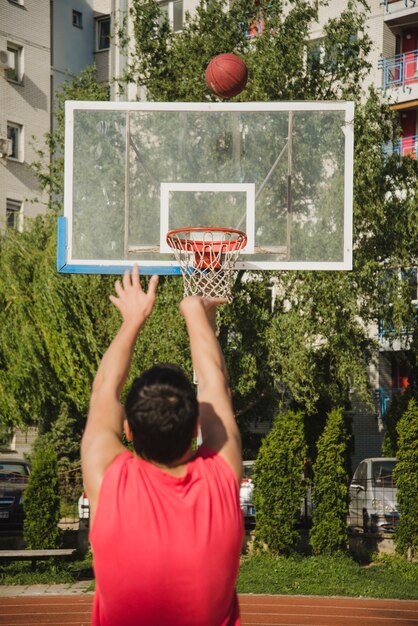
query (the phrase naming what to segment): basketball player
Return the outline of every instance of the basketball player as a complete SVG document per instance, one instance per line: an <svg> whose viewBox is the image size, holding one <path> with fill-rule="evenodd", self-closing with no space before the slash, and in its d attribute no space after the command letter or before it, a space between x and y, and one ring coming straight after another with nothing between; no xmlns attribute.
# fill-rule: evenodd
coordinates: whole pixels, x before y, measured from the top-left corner
<svg viewBox="0 0 418 626"><path fill-rule="evenodd" d="M193 388L181 370L173 365L156 365L135 380L127 397L124 410L120 402L121 393L128 374L133 350L139 333L152 311L156 295L157 277L152 276L147 293L141 289L138 268L134 267L132 274L126 272L122 282L116 281L116 295L109 298L119 310L123 319L120 329L101 361L93 385L89 414L81 448L83 476L91 508L90 541L93 549L96 590L93 617L93 626L237 626L240 622L235 586L243 535L242 515L239 504L239 483L242 465L240 435L233 413L223 357L213 329L216 306L225 301L195 297L185 298L179 306L189 333L193 365L199 382L197 400ZM197 451L193 451L193 440L197 433L199 419L203 443ZM122 443L123 424L128 441L133 441L134 453L128 452Z"/></svg>

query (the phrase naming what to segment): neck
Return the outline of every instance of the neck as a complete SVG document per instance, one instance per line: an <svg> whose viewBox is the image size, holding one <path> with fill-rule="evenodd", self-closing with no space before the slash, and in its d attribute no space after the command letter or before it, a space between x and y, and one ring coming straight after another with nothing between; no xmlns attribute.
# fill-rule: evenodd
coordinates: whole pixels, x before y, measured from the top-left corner
<svg viewBox="0 0 418 626"><path fill-rule="evenodd" d="M153 460L142 457L146 461L152 464L162 470L168 473L176 475L180 475L184 474L185 470L185 466L193 459L195 453L190 445L190 448L179 458L168 464L161 463Z"/></svg>

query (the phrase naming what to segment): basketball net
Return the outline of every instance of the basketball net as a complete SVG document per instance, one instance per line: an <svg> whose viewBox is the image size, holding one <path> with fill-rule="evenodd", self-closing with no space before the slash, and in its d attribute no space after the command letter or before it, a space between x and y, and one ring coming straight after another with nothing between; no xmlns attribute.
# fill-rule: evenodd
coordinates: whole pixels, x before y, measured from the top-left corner
<svg viewBox="0 0 418 626"><path fill-rule="evenodd" d="M245 233L234 229L193 227L193 228L173 230L167 233L167 243L173 249L175 257L180 266L183 278L185 296L199 295L209 297L219 297L226 298L229 303L232 299L232 290L235 265L241 251L246 246L247 240Z"/></svg>

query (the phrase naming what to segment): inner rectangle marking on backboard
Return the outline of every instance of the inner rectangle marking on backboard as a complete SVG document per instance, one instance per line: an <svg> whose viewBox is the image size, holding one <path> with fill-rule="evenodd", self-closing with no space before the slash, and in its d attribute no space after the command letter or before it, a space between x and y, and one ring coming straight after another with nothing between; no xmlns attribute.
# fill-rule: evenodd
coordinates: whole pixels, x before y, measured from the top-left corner
<svg viewBox="0 0 418 626"><path fill-rule="evenodd" d="M246 254L254 254L255 228L255 185L252 183L185 183L163 182L160 186L160 253L172 254L172 250L168 245L166 241L167 232L173 227L170 221L170 197L174 193L179 192L202 193L216 193L220 194L233 193L241 193L245 194L245 211L236 222L228 223L225 227L241 230L247 235L247 244L245 250ZM209 224L211 223L189 223L180 226L187 231L187 227L200 226L204 227L219 226L219 223Z"/></svg>

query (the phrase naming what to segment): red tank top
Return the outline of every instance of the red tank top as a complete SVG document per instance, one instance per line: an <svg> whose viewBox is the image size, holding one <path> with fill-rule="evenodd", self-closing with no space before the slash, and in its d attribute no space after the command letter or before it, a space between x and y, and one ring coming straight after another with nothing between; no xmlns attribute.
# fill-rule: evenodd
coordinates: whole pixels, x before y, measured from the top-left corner
<svg viewBox="0 0 418 626"><path fill-rule="evenodd" d="M243 537L243 524L239 501L238 480L227 462L214 452L201 448L196 458L187 465L187 474L179 479L128 452L120 454L107 470L101 487L96 514L90 537L94 558L96 589L92 626L238 626L240 622L235 586Z"/></svg>

